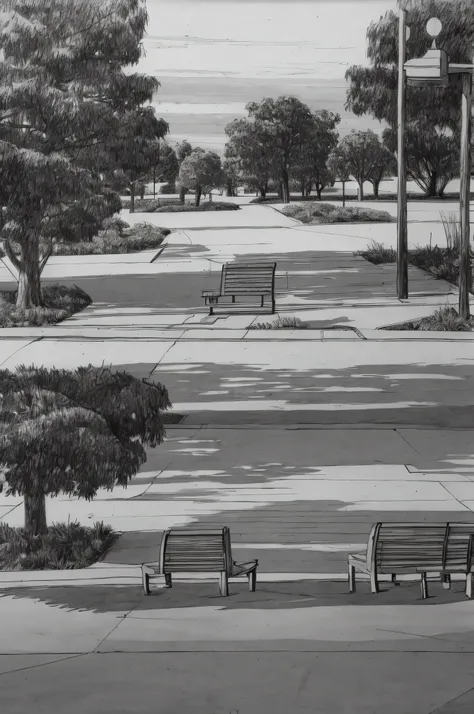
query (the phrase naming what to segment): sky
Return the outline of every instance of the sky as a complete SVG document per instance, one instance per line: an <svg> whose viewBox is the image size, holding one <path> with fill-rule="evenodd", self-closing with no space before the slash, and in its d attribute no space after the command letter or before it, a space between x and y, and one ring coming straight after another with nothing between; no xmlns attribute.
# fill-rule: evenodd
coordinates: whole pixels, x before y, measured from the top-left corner
<svg viewBox="0 0 474 714"><path fill-rule="evenodd" d="M325 108L341 114L340 135L344 135L352 129L371 128L380 132L381 125L369 117L359 118L343 110L347 86L344 77L346 69L353 64L368 64L366 56L366 30L369 24L397 6L396 0L147 0L149 23L144 45L145 53L137 70L156 76L162 85L154 101L158 115L170 123L170 144L187 138L192 144L221 152L225 142L224 126L235 117L245 115L245 104L268 96L295 95L315 110Z"/></svg>

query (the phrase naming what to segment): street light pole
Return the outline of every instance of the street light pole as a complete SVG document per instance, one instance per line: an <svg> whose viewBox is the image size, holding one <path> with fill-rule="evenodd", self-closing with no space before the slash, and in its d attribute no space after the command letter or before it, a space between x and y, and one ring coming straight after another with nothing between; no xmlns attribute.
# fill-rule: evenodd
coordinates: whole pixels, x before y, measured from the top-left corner
<svg viewBox="0 0 474 714"><path fill-rule="evenodd" d="M461 235L459 281L459 316L468 320L470 316L470 301L469 296L471 284L470 241L470 195L471 173L471 120L473 87L472 72L463 72L462 122L461 139L461 165L460 198L460 229Z"/></svg>
<svg viewBox="0 0 474 714"><path fill-rule="evenodd" d="M408 262L407 249L408 245L407 236L407 198L405 152L406 95L405 67L407 30L406 25L406 11L401 8L399 16L399 56L398 79L398 147L397 151L398 173L398 196L397 219L397 294L399 299L408 299Z"/></svg>

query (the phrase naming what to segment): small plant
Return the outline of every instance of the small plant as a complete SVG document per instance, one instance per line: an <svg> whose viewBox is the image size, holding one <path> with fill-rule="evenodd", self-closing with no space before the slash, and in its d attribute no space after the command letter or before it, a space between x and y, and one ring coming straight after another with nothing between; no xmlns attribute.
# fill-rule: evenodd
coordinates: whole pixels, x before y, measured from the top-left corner
<svg viewBox="0 0 474 714"><path fill-rule="evenodd" d="M447 305L438 309L430 316L414 321L410 321L391 326L379 328L383 330L404 331L412 330L417 331L446 331L453 332L458 331L467 332L472 331L474 324L473 319L467 320L459 316L458 312L451 306Z"/></svg>
<svg viewBox="0 0 474 714"><path fill-rule="evenodd" d="M97 236L90 241L65 243L59 243L54 246L53 255L90 255L125 254L147 250L157 249L162 243L165 237L170 233L169 229L157 227L148 223L138 223L132 227L123 221L115 219L115 222L107 223Z"/></svg>
<svg viewBox="0 0 474 714"><path fill-rule="evenodd" d="M457 215L454 213L447 214L441 213L441 218L446 238L447 249L455 249L459 252L461 241L461 233L460 224Z"/></svg>
<svg viewBox="0 0 474 714"><path fill-rule="evenodd" d="M397 252L392 248L386 248L380 243L373 240L365 251L358 251L354 253L355 256L359 256L376 265L390 263L395 263L397 258Z"/></svg>
<svg viewBox="0 0 474 714"><path fill-rule="evenodd" d="M47 324L56 324L82 310L93 302L90 296L77 286L65 286L57 284L42 287L41 291L43 305L25 310L16 310L16 291L0 292L0 327L41 326Z"/></svg>
<svg viewBox="0 0 474 714"><path fill-rule="evenodd" d="M308 323L303 322L300 318L294 317L283 317L279 316L275 322L254 323L247 328L253 330L265 330L288 329L308 329Z"/></svg>
<svg viewBox="0 0 474 714"><path fill-rule="evenodd" d="M121 535L108 526L101 522L97 522L91 527L84 527L77 522L67 523L56 523L49 527L47 533L40 535L33 535L22 528L14 528L0 522L0 571L39 570L74 569L85 568L102 559Z"/></svg>

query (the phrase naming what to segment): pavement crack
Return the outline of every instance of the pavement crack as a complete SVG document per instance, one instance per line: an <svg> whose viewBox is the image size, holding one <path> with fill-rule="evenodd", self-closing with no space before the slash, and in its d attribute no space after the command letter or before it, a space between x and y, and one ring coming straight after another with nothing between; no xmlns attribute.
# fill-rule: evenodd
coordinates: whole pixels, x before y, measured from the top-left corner
<svg viewBox="0 0 474 714"><path fill-rule="evenodd" d="M452 704L468 694L474 691L474 687L471 687L456 697L445 702L439 707L435 709L430 711L428 714L436 714L436 712L439 712L447 706L447 705Z"/></svg>
<svg viewBox="0 0 474 714"><path fill-rule="evenodd" d="M0 677L9 674L16 672L24 671L44 667L60 662L66 661L83 657L90 653L85 652L59 658L51 661L28 666L24 667L20 667L10 670L4 672L0 672Z"/></svg>

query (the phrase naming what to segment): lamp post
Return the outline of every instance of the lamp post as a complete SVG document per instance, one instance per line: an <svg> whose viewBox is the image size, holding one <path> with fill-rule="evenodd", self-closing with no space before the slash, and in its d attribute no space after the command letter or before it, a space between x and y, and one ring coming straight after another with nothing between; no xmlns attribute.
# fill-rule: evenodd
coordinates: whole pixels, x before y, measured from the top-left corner
<svg viewBox="0 0 474 714"><path fill-rule="evenodd" d="M398 83L397 148L398 177L397 206L397 294L399 299L408 299L408 264L407 215L407 196L405 150L406 96L406 79L405 72L406 50L406 42L409 37L409 29L406 24L406 11L401 8L399 16L399 54Z"/></svg>
<svg viewBox="0 0 474 714"><path fill-rule="evenodd" d="M405 63L405 69L409 84L416 86L430 85L435 86L448 86L450 74L461 74L463 79L462 104L460 180L460 231L461 235L460 254L459 290L459 315L468 320L470 316L469 294L471 282L470 247L470 192L471 170L471 122L473 83L472 77L474 68L474 64L456 64L450 63L446 52L436 47L436 40L442 29L442 25L438 18L431 18L427 24L427 32L433 39L432 47L423 58L416 58Z"/></svg>

